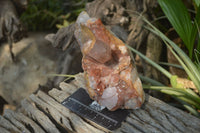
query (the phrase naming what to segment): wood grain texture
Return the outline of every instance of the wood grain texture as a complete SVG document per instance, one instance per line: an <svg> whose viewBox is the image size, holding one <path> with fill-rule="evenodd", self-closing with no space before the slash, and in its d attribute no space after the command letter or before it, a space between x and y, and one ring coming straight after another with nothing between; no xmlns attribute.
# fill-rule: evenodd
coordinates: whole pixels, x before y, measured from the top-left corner
<svg viewBox="0 0 200 133"><path fill-rule="evenodd" d="M2 127L0 127L0 133L10 133L8 130Z"/></svg>
<svg viewBox="0 0 200 133"><path fill-rule="evenodd" d="M47 94L42 91L39 91L35 94L31 94L28 99L26 99L21 102L23 108L18 112L9 110L5 110L4 116L0 116L0 132L19 132L36 132L41 133L45 132L60 133L70 132L83 133L96 133L111 132L90 121L79 116L72 112L61 104L61 102L80 87L82 87L86 84L82 73L76 75L77 77L70 83L66 83L64 82L60 83L60 90L55 88L51 89ZM146 94L145 102L142 108L132 111L122 124L121 127L112 132L119 133L158 133L178 133L187 132L198 133L200 130L200 120L197 118L189 114L171 106L161 101Z"/></svg>
<svg viewBox="0 0 200 133"><path fill-rule="evenodd" d="M12 118L12 114L8 111L5 111L4 115L4 119L5 118L8 120L22 132L29 133L31 132L27 129L26 129L25 125L20 122L13 117Z"/></svg>
<svg viewBox="0 0 200 133"><path fill-rule="evenodd" d="M27 99L24 99L21 103L22 107L25 111L29 117L30 117L34 120L38 122L36 123L40 123L38 124L43 127L45 130L46 131L50 133L59 133L59 131L56 127L54 123L47 117L49 116L46 116L44 112L40 111L35 105L34 107L34 103L29 102Z"/></svg>
<svg viewBox="0 0 200 133"><path fill-rule="evenodd" d="M41 133L45 133L43 129L34 121L30 118L26 116L22 113L16 112L13 111L8 109L9 110L5 110L5 112L4 116L7 114L9 114L9 117L13 117L14 118L18 121L25 125L25 126L30 132Z"/></svg>
<svg viewBox="0 0 200 133"><path fill-rule="evenodd" d="M20 133L21 131L9 121L2 116L0 116L0 127L4 128L10 132Z"/></svg>
<svg viewBox="0 0 200 133"><path fill-rule="evenodd" d="M140 132L167 132L194 132L198 133L200 130L200 120L197 118L191 115L171 106L161 101L146 94L145 104L143 105L141 109L135 110L133 110L129 116L122 125L122 127L115 132L127 132L131 131ZM76 84L78 88L84 86L85 82L84 79L83 74L78 74L78 78L77 79L79 83L77 84ZM66 84L68 83L62 83L62 86L66 86L64 84L68 85ZM188 120L190 120L193 122L188 122ZM66 91L68 90L64 89L62 90ZM64 99L65 95L62 99ZM76 77L75 80L76 82Z"/></svg>

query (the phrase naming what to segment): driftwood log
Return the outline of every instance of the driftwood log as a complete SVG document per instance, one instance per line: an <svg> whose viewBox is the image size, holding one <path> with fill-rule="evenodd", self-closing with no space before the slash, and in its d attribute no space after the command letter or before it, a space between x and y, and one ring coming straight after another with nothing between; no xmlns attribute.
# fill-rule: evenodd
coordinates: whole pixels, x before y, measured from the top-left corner
<svg viewBox="0 0 200 133"><path fill-rule="evenodd" d="M82 73L76 75L75 79L69 83L61 82L59 86L61 89L54 88L49 91L48 94L40 90L36 93L29 96L29 98L25 99L21 102L21 107L18 111L6 110L5 111L3 116L0 116L0 133L14 132L19 133L43 133L47 132L52 133L57 133L61 132L64 133L68 132L87 133L96 133L111 132L81 117L72 112L61 104L62 101L74 92L80 87L85 87L85 81ZM187 132L198 133L200 130L200 119L197 118L189 114L171 106L161 101L146 94L146 99L144 104L141 109L133 110L118 129L112 132L123 133L141 133L139 132L148 133L175 133Z"/></svg>

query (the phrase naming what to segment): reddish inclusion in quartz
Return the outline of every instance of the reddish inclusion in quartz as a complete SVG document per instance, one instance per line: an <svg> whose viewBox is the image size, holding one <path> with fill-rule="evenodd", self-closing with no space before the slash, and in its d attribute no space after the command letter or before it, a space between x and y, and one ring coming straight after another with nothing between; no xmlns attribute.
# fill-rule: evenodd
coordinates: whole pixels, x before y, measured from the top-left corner
<svg viewBox="0 0 200 133"><path fill-rule="evenodd" d="M82 53L83 53L82 66L84 70L88 88L86 88L91 98L97 101L102 105L107 107L109 110L113 111L119 108L139 108L142 104L144 100L144 94L141 85L141 83L137 75L136 69L132 65L130 56L124 44L121 40L117 38L105 28L101 21L102 20L91 21L90 19L83 25L79 26L79 29L75 33L75 35L81 47ZM78 40L78 38L82 38L82 39ZM83 36L88 38L83 38ZM83 35L82 37L79 36Z"/></svg>

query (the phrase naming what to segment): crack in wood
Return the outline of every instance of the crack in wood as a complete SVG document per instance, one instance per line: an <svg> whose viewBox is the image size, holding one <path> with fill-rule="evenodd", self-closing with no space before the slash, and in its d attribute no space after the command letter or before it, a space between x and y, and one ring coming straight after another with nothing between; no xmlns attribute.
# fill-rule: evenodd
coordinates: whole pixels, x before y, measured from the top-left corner
<svg viewBox="0 0 200 133"><path fill-rule="evenodd" d="M5 111L4 116L5 120L6 119L16 127L22 132L30 133L29 130L27 130L24 124L23 124L13 117L12 116L9 112Z"/></svg>
<svg viewBox="0 0 200 133"><path fill-rule="evenodd" d="M30 94L30 99L36 104L39 110L46 114L46 116L50 117L49 118L59 130L64 132L64 131L68 130L66 131L71 131L71 132L73 131L69 123L68 119L67 119L58 112L58 110L57 110L51 106L46 103L36 96L32 94L31 96ZM62 123L64 124L60 123L60 118L62 118L64 123Z"/></svg>
<svg viewBox="0 0 200 133"><path fill-rule="evenodd" d="M56 127L46 115L34 106L34 103L29 102L27 99L23 99L25 100L22 100L21 104L23 109L26 111L29 116L30 117L36 121L44 128L46 132L53 133L59 133L59 131Z"/></svg>
<svg viewBox="0 0 200 133"><path fill-rule="evenodd" d="M37 94L38 97L44 100L49 104L55 108L62 114L69 119L72 124L74 128L77 132L83 131L90 132L103 132L98 129L94 127L88 123L83 120L82 118L73 113L68 109L59 103L57 102L52 98L41 91L40 90ZM53 95L54 97L58 95ZM64 96L66 97L62 99L64 99L68 97ZM84 127L86 128L81 128ZM56 97L55 99L57 99Z"/></svg>
<svg viewBox="0 0 200 133"><path fill-rule="evenodd" d="M141 121L140 121L133 119L129 117L125 120L129 123L129 124L137 128L139 131L144 132L147 130L150 132L152 132L156 131L158 133L163 133L157 128L152 126L145 123L144 125Z"/></svg>
<svg viewBox="0 0 200 133"><path fill-rule="evenodd" d="M134 111L132 112L132 116L131 114L130 117L133 118L133 115L134 113L134 117L135 116L141 121L154 127L159 129L160 131L165 132L166 132L165 129L163 131L164 126L163 128L162 125L159 124L158 121L154 120L149 114L149 113L144 110L140 109L142 110Z"/></svg>
<svg viewBox="0 0 200 133"><path fill-rule="evenodd" d="M89 122L85 119L80 117L66 108L60 103L79 87L83 81L80 81L76 87L63 83L66 88L59 90L55 88L49 91L49 95L39 90L36 94L30 95L30 99L26 99L22 101L22 109L24 110L19 110L20 112L10 110L6 110L4 116L0 116L0 132L6 133L9 132L15 132L19 133L23 131L23 128L25 128L30 132L37 132L41 133L48 132L52 133L59 132L64 132L70 128L69 132L75 132L80 133L84 132L91 133L101 133L105 132L100 128ZM200 120L180 110L170 106L163 102L148 95L146 95L146 101L143 107L140 109L132 111L130 114L122 124L120 128L112 132L121 133L134 132L138 133L143 132L141 133L161 132L165 133L172 132L189 132L198 133L200 129ZM65 128L65 130L58 127L58 125ZM15 124L18 122L25 126L24 127L19 124ZM73 85L78 82L73 81ZM67 128L66 123L70 124ZM68 93L68 87L71 87Z"/></svg>

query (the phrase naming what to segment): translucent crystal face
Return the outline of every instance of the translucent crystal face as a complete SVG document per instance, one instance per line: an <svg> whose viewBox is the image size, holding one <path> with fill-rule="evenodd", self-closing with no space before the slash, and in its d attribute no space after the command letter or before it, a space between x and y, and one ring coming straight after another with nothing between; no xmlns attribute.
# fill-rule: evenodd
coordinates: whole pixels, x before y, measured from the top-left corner
<svg viewBox="0 0 200 133"><path fill-rule="evenodd" d="M86 22L90 19L89 15L85 12L81 12L78 17L76 21L77 24L83 24L88 23Z"/></svg>
<svg viewBox="0 0 200 133"><path fill-rule="evenodd" d="M82 66L85 74L85 78L87 81L87 91L92 99L96 100L100 104L106 107L110 110L113 111L119 108L136 109L140 107L144 101L144 93L142 87L141 82L137 74L137 71L133 64L132 64L130 56L126 47L124 43L107 30L100 20L95 18L90 18L86 12L82 12L79 16L76 23L77 23L75 32L74 34L80 46L83 55L82 62Z"/></svg>

